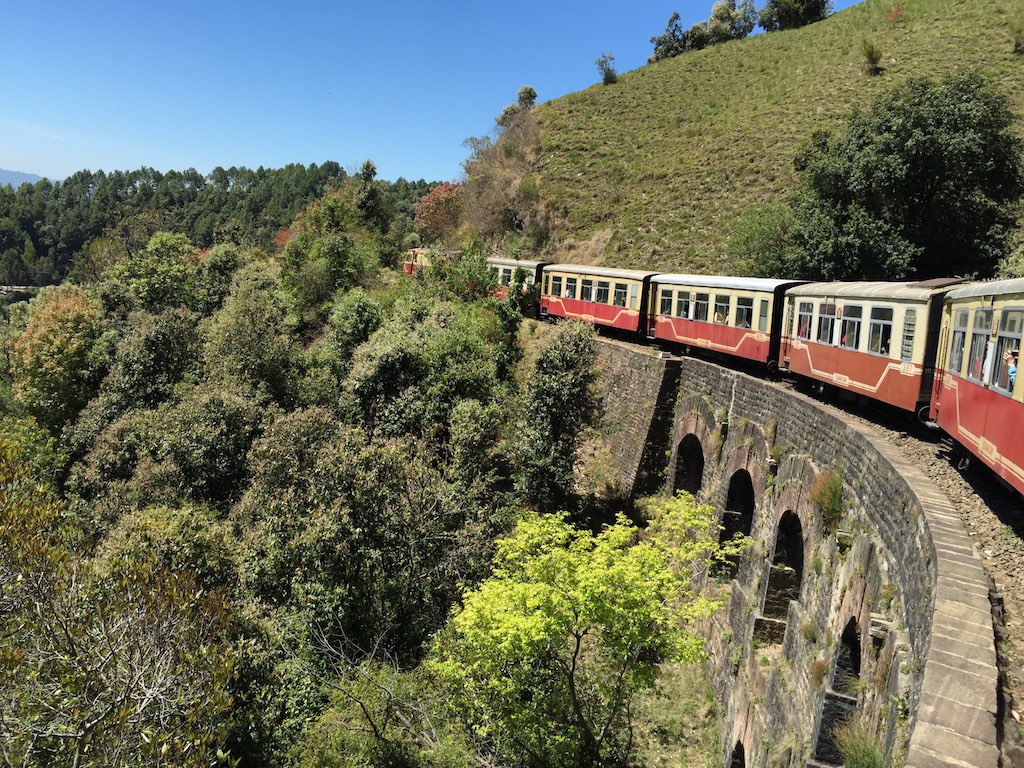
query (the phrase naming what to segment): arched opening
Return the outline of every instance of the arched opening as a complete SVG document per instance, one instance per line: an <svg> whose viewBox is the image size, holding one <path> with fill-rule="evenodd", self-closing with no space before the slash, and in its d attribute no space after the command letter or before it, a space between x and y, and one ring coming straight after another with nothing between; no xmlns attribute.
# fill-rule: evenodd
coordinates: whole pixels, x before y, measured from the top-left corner
<svg viewBox="0 0 1024 768"><path fill-rule="evenodd" d="M833 689L839 692L856 697L859 688L861 665L861 643L859 627L855 618L851 618L847 623L841 636L837 654L832 684Z"/></svg>
<svg viewBox="0 0 1024 768"><path fill-rule="evenodd" d="M843 764L843 757L838 748L835 738L836 729L845 723L856 713L860 686L861 656L860 632L856 619L852 617L846 624L840 639L830 690L826 690L819 719L814 756L815 761L826 765L839 766Z"/></svg>
<svg viewBox="0 0 1024 768"><path fill-rule="evenodd" d="M749 472L742 469L736 471L731 477L728 490L725 509L722 519L722 527L719 537L720 544L730 540L738 535L749 536L752 528L755 501L752 481ZM733 558L723 570L723 575L727 575L731 578L735 577L739 563L738 558Z"/></svg>
<svg viewBox="0 0 1024 768"><path fill-rule="evenodd" d="M742 742L737 741L732 753L730 764L729 768L745 768L745 751Z"/></svg>
<svg viewBox="0 0 1024 768"><path fill-rule="evenodd" d="M678 446L674 490L682 490L688 492L696 497L702 486L705 461L702 446L697 436L691 433L685 436Z"/></svg>
<svg viewBox="0 0 1024 768"><path fill-rule="evenodd" d="M763 613L765 617L785 620L788 613L789 602L800 598L803 570L803 546L802 527L798 516L793 511L786 511L779 520L772 564L770 568Z"/></svg>

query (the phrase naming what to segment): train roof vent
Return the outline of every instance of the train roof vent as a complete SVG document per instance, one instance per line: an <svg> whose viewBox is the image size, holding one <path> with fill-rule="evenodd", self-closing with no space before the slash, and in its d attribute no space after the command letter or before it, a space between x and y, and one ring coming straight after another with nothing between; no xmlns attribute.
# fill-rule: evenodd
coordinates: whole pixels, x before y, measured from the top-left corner
<svg viewBox="0 0 1024 768"><path fill-rule="evenodd" d="M965 283L968 279L961 277L937 277L913 283L911 283L909 287L937 289Z"/></svg>

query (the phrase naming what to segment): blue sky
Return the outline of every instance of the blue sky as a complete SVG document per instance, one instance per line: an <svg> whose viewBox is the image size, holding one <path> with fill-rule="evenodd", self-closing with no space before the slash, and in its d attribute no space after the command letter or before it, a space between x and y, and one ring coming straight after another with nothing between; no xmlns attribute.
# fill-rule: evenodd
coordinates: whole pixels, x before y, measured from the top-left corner
<svg viewBox="0 0 1024 768"><path fill-rule="evenodd" d="M499 7L483 3L390 1L362 2L295 0L288 4L254 0L244 4L217 0L53 2L9 0L4 9L4 62L0 72L0 168L62 178L80 169L127 170L146 165L162 170L194 168L204 174L216 166L269 167L334 160L351 171L370 158L384 179L456 180L467 151L462 140L490 132L494 118L524 84L534 85L540 102L591 86L599 79L594 62L604 51L613 54L620 73L642 66L651 52L650 36L662 33L669 16L678 9L686 26L708 17L713 0L632 2L525 0ZM850 6L855 0L836 0L835 8Z"/></svg>

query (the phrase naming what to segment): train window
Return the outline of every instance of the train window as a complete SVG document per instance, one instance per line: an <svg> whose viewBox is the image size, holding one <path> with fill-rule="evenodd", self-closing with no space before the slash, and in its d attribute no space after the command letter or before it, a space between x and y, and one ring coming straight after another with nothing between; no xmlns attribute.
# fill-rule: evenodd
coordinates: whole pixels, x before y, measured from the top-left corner
<svg viewBox="0 0 1024 768"><path fill-rule="evenodd" d="M715 307L714 322L718 324L727 324L729 320L731 297L727 296L716 295L715 300Z"/></svg>
<svg viewBox="0 0 1024 768"><path fill-rule="evenodd" d="M956 375L962 375L963 358L968 325L968 310L964 309L956 312L954 320L954 329L951 349L950 352L948 368L950 372Z"/></svg>
<svg viewBox="0 0 1024 768"><path fill-rule="evenodd" d="M639 290L639 286L635 283L630 284L630 297L629 308L633 310L637 309L638 296Z"/></svg>
<svg viewBox="0 0 1024 768"><path fill-rule="evenodd" d="M754 301L752 297L737 297L736 322L736 326L740 328L747 329L752 328L753 314L753 307Z"/></svg>
<svg viewBox="0 0 1024 768"><path fill-rule="evenodd" d="M608 281L598 281L597 286L595 301L602 304L607 304L609 297L609 287L610 285Z"/></svg>
<svg viewBox="0 0 1024 768"><path fill-rule="evenodd" d="M510 285L512 276L512 272L511 268L503 268L501 275L501 284L505 286Z"/></svg>
<svg viewBox="0 0 1024 768"><path fill-rule="evenodd" d="M697 293L695 299L695 312L694 319L700 321L707 321L709 308L709 294L705 293Z"/></svg>
<svg viewBox="0 0 1024 768"><path fill-rule="evenodd" d="M862 307L855 305L845 305L843 309L841 327L840 345L845 348L852 349L859 349L860 330L862 315Z"/></svg>
<svg viewBox="0 0 1024 768"><path fill-rule="evenodd" d="M581 288L580 299L583 301L593 301L593 281L590 279L582 279L581 284Z"/></svg>
<svg viewBox="0 0 1024 768"><path fill-rule="evenodd" d="M562 276L553 276L551 283L551 295L555 297L562 297Z"/></svg>
<svg viewBox="0 0 1024 768"><path fill-rule="evenodd" d="M689 318L690 314L690 293L679 290L676 308L676 317L683 318Z"/></svg>
<svg viewBox="0 0 1024 768"><path fill-rule="evenodd" d="M550 275L546 274L544 275L543 294L546 295L550 295Z"/></svg>
<svg viewBox="0 0 1024 768"><path fill-rule="evenodd" d="M796 336L801 339L810 339L813 311L813 306L812 302L799 302L798 311L798 318Z"/></svg>
<svg viewBox="0 0 1024 768"><path fill-rule="evenodd" d="M660 296L660 305L659 314L666 316L671 316L673 303L674 294L672 290L668 290L662 289Z"/></svg>
<svg viewBox="0 0 1024 768"><path fill-rule="evenodd" d="M574 299L576 298L577 278L573 277L566 278L565 287L565 298Z"/></svg>
<svg viewBox="0 0 1024 768"><path fill-rule="evenodd" d="M912 360L916 327L916 309L912 308L908 308L905 312L901 345L901 360L905 362Z"/></svg>
<svg viewBox="0 0 1024 768"><path fill-rule="evenodd" d="M834 344L834 333L836 314L836 304L823 302L819 307L819 316L817 338L818 343L827 344Z"/></svg>
<svg viewBox="0 0 1024 768"><path fill-rule="evenodd" d="M769 302L766 298L759 301L758 331L763 332L767 332L768 328Z"/></svg>
<svg viewBox="0 0 1024 768"><path fill-rule="evenodd" d="M614 306L625 307L626 305L627 288L626 284L620 283L614 283L614 291L613 302Z"/></svg>
<svg viewBox="0 0 1024 768"><path fill-rule="evenodd" d="M1014 383L1009 380L1009 364L1005 357L1009 352L1020 349L1022 333L1022 322L1024 322L1024 310L1003 310L1000 315L999 327L996 350L994 361L996 367L993 379L996 387L1008 394L1012 394Z"/></svg>
<svg viewBox="0 0 1024 768"><path fill-rule="evenodd" d="M890 350L892 329L893 311L892 307L873 307L870 314L869 331L868 351L872 353L887 356Z"/></svg>
<svg viewBox="0 0 1024 768"><path fill-rule="evenodd" d="M992 321L992 309L976 309L974 317L974 323L971 338L967 377L977 381L982 381L987 368L985 362Z"/></svg>

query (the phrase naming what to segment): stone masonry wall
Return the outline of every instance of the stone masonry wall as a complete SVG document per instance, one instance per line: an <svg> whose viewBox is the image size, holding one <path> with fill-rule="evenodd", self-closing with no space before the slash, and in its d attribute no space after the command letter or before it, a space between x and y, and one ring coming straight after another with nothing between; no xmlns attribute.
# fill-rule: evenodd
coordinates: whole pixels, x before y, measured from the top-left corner
<svg viewBox="0 0 1024 768"><path fill-rule="evenodd" d="M678 444L690 434L700 441L705 463L699 500L724 511L730 484L748 476L755 497L751 551L742 559L735 579L719 587L727 606L707 628L713 682L727 713L723 760L727 763L737 743L743 744L746 765L775 766L834 764L829 716L852 708L878 738L880 746L895 762L915 766L997 766L997 678L987 579L953 508L924 477L871 431L845 418L843 413L783 387L695 359L670 360L642 347L602 342L598 358L605 401L604 433L625 495L645 494L661 478L667 492L674 490ZM783 610L770 575L779 519L787 511L799 518L804 550L800 597ZM832 526L825 521L815 493L820 480L836 472L842 479L843 516ZM841 674L844 630L858 643L859 678Z"/></svg>

